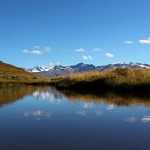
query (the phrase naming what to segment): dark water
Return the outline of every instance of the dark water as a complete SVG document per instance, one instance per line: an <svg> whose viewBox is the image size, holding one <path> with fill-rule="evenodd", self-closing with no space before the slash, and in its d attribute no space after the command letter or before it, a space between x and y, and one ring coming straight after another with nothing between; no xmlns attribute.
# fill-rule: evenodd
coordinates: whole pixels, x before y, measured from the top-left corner
<svg viewBox="0 0 150 150"><path fill-rule="evenodd" d="M10 87L0 88L0 150L76 150L150 150L150 98L130 97L129 95L123 96L118 96L112 93L102 94L104 95L83 94L71 93L67 91L62 93L48 87L22 86L18 87Z"/></svg>

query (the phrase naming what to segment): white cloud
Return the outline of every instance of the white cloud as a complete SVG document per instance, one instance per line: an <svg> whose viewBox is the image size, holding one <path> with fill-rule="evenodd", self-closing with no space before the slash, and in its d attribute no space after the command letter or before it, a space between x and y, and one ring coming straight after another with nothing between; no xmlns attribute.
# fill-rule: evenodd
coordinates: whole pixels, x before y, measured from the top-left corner
<svg viewBox="0 0 150 150"><path fill-rule="evenodd" d="M54 66L54 64L53 63L49 63L48 66Z"/></svg>
<svg viewBox="0 0 150 150"><path fill-rule="evenodd" d="M49 69L53 69L55 65L53 63L49 63L48 66Z"/></svg>
<svg viewBox="0 0 150 150"><path fill-rule="evenodd" d="M32 50L32 51L24 49L25 50L22 50L23 53L34 54L39 55L43 54L43 52L39 50Z"/></svg>
<svg viewBox="0 0 150 150"><path fill-rule="evenodd" d="M85 60L92 60L93 59L90 55L84 56L86 55L82 56L82 59Z"/></svg>
<svg viewBox="0 0 150 150"><path fill-rule="evenodd" d="M41 47L39 45L35 45L34 47L33 45L33 48L38 49Z"/></svg>
<svg viewBox="0 0 150 150"><path fill-rule="evenodd" d="M110 58L114 57L114 55L110 53L106 53L105 56Z"/></svg>
<svg viewBox="0 0 150 150"><path fill-rule="evenodd" d="M93 51L100 51L102 49L98 48L94 48Z"/></svg>
<svg viewBox="0 0 150 150"><path fill-rule="evenodd" d="M150 38L146 38L148 39L140 40L139 39L139 43L142 44L150 44Z"/></svg>
<svg viewBox="0 0 150 150"><path fill-rule="evenodd" d="M134 42L132 41L124 41L125 44L134 44Z"/></svg>
<svg viewBox="0 0 150 150"><path fill-rule="evenodd" d="M51 52L51 48L49 47L45 47L44 51L47 52Z"/></svg>
<svg viewBox="0 0 150 150"><path fill-rule="evenodd" d="M42 50L43 49L38 49L41 47L38 45L33 46L34 49L33 50L29 50L25 49L21 51L24 53L33 54L40 55L46 52L51 52L51 48L50 47L46 47Z"/></svg>
<svg viewBox="0 0 150 150"><path fill-rule="evenodd" d="M82 52L87 51L83 48L79 48L74 50L77 52Z"/></svg>

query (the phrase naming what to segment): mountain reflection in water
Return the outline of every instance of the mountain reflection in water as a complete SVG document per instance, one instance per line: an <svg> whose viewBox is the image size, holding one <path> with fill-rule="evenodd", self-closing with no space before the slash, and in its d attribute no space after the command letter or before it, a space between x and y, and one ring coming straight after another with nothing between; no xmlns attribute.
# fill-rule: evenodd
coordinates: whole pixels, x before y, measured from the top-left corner
<svg viewBox="0 0 150 150"><path fill-rule="evenodd" d="M39 88L40 87L32 86L24 86L20 85L22 86L13 86L7 87L9 86L4 87L0 87L0 106L4 106L3 105L15 102L15 101L23 98L24 96L32 94L33 92Z"/></svg>
<svg viewBox="0 0 150 150"><path fill-rule="evenodd" d="M150 146L150 136L149 132L150 128L150 96L141 95L134 95L130 93L126 94L117 94L112 92L102 93L96 93L80 91L81 92L69 91L57 91L56 89L46 86L14 86L0 88L0 134L1 132L0 141L0 150L14 150L19 149L26 150L49 150L68 149L75 150L79 149L86 150L121 150L133 149L138 150L149 150Z"/></svg>
<svg viewBox="0 0 150 150"><path fill-rule="evenodd" d="M69 91L58 91L50 87L32 86L15 86L11 87L6 87L0 88L0 106L11 103L19 99L21 99L25 96L28 95L32 95L35 97L40 100L44 100L46 99L50 101L57 100L61 100L66 98L70 101L75 102L81 101L86 102L84 107L88 107L94 103L105 103L110 104L108 107L108 109L113 109L114 105L120 106L123 105L127 106L134 105L141 105L150 106L150 97L136 96L134 94L134 96L126 94L120 94L118 95L112 92L106 93L99 93L95 94L91 93L83 93L85 92L80 93Z"/></svg>
<svg viewBox="0 0 150 150"><path fill-rule="evenodd" d="M59 92L53 89L53 90L49 88L49 89L35 91L33 94L33 96L35 96L39 99L43 100L46 99L53 100L54 98L57 99L63 99L67 98L69 101L76 102L81 101L86 102L85 107L88 107L94 103L104 103L109 104L108 109L113 109L114 105L120 106L123 105L127 106L134 105L141 105L150 106L150 97L144 97L136 96L138 97L132 95L126 94L121 94L117 95L117 94L112 92L106 93L99 93L95 94L91 93L80 93L69 91L59 91Z"/></svg>

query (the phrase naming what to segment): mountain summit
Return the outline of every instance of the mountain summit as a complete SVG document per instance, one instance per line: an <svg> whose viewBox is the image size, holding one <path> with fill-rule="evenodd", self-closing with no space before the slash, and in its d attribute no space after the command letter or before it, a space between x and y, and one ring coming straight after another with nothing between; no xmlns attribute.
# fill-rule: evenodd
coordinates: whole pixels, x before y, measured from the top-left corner
<svg viewBox="0 0 150 150"><path fill-rule="evenodd" d="M52 68L48 68L43 66L44 67L38 66L27 70L27 71L35 73L42 76L49 77L54 77L58 76L65 75L73 73L78 73L92 71L98 70L100 71L108 69L122 68L126 67L133 68L146 68L150 69L150 65L148 64L135 63L131 62L129 64L125 63L124 63L118 62L120 63L116 63L100 66L94 66L93 64L89 64L79 63L75 65L67 66L65 66L57 65Z"/></svg>

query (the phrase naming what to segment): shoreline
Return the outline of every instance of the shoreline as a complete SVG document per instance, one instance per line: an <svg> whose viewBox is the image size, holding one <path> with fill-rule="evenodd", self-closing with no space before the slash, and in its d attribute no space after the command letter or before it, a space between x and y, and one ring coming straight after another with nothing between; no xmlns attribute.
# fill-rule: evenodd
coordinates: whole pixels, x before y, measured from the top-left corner
<svg viewBox="0 0 150 150"><path fill-rule="evenodd" d="M118 68L116 69L109 70L103 71L97 71L89 72L74 74L70 74L66 76L60 76L53 78L45 78L41 77L39 78L33 79L33 73L32 75L32 79L31 77L26 80L16 79L18 80L1 80L0 82L0 86L5 86L26 85L47 85L52 86L58 89L65 89L74 90L95 91L108 91L129 92L145 92L150 93L150 69L138 69L122 68Z"/></svg>

